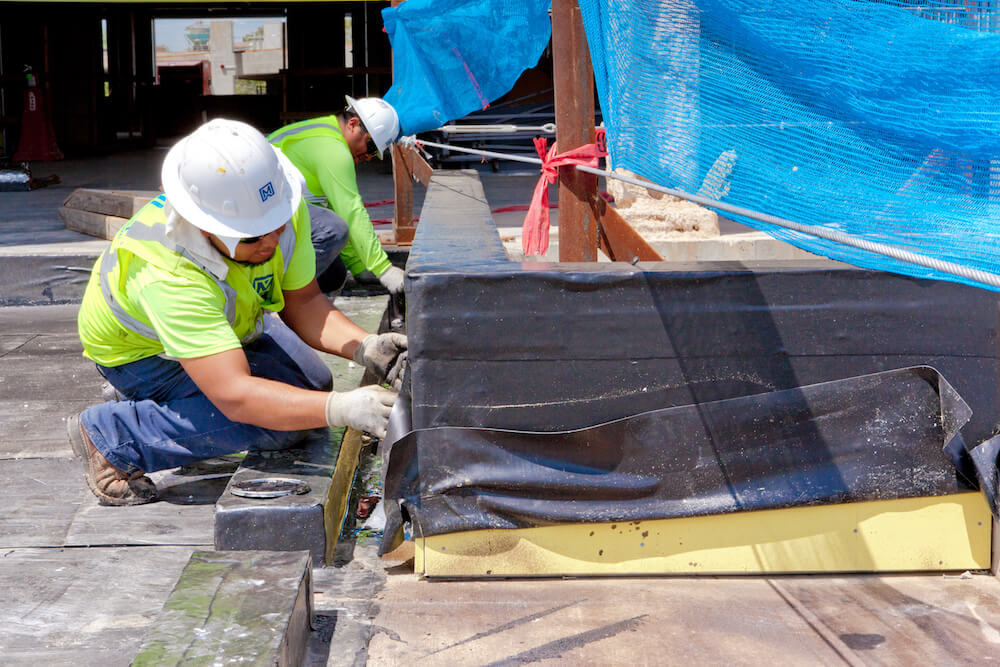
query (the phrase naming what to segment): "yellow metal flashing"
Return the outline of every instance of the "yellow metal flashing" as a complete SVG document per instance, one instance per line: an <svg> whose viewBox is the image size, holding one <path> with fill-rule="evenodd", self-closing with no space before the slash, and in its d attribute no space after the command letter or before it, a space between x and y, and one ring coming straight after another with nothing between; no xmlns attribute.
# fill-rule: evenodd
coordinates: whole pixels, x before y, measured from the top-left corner
<svg viewBox="0 0 1000 667"><path fill-rule="evenodd" d="M900 499L635 522L560 525L511 530L490 530L459 532L415 540L415 571L430 577L482 577L656 574L761 574L831 572L885 572L984 569L990 568L992 516L982 494L972 492L949 496Z"/></svg>
<svg viewBox="0 0 1000 667"><path fill-rule="evenodd" d="M326 537L325 562L328 566L333 564L334 554L345 517L348 510L348 503L355 473L357 469L363 444L360 432L352 428L346 428L343 435L335 467L327 494L327 501L324 506L324 526Z"/></svg>

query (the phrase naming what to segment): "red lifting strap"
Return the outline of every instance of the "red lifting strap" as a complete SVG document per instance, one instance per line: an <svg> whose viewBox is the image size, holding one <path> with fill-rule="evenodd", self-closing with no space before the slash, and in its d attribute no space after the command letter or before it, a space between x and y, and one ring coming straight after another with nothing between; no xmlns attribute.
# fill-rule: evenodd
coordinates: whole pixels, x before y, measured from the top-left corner
<svg viewBox="0 0 1000 667"><path fill-rule="evenodd" d="M534 144L539 156L542 160L541 176L535 188L529 208L523 224L522 233L522 248L525 256L544 255L549 245L549 230L550 224L548 198L548 186L557 182L559 167L576 164L599 168L599 158L607 156L607 152L596 143L587 144L561 154L556 153L558 143L553 143L550 149L546 150L547 140L543 137L535 137Z"/></svg>

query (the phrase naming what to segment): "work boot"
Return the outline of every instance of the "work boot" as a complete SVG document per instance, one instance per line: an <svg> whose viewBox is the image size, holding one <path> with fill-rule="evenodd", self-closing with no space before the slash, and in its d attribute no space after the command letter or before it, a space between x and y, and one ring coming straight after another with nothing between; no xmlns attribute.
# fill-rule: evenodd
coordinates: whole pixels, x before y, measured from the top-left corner
<svg viewBox="0 0 1000 667"><path fill-rule="evenodd" d="M102 399L106 402L115 402L124 400L122 395L118 391L110 382L105 381L101 387L101 391Z"/></svg>
<svg viewBox="0 0 1000 667"><path fill-rule="evenodd" d="M72 416L67 421L68 436L75 455L83 460L87 484L102 505L120 506L145 504L157 500L157 491L154 483L141 471L130 474L120 470L110 463L92 443L78 416Z"/></svg>

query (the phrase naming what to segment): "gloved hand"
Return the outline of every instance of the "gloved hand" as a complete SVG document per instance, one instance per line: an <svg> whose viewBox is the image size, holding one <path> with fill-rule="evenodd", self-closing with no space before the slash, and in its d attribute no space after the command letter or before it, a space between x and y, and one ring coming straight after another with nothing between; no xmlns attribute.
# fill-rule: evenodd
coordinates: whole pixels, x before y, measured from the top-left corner
<svg viewBox="0 0 1000 667"><path fill-rule="evenodd" d="M403 286L404 274L403 270L395 266L391 266L378 277L379 282L392 294L397 294L403 291Z"/></svg>
<svg viewBox="0 0 1000 667"><path fill-rule="evenodd" d="M381 439L385 436L392 407L397 397L397 393L376 385L369 385L346 392L331 392L328 397L325 410L328 426L337 426L344 425Z"/></svg>
<svg viewBox="0 0 1000 667"><path fill-rule="evenodd" d="M381 380L386 382L397 390L401 387L405 369L408 359L408 347L406 335L395 333L371 334L365 337L354 353L353 358L355 362L371 371Z"/></svg>

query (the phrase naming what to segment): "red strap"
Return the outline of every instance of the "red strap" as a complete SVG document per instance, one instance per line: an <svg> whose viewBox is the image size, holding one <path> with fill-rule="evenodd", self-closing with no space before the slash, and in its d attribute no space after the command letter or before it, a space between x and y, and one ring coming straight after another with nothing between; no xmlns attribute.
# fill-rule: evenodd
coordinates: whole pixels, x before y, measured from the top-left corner
<svg viewBox="0 0 1000 667"><path fill-rule="evenodd" d="M550 224L548 198L548 186L558 181L558 167L575 164L598 167L600 158L608 154L595 143L584 145L561 154L556 154L557 146L556 142L546 151L547 141L544 137L535 137L534 144L539 156L542 160L541 176L535 188L522 230L522 248L525 256L544 255L548 248Z"/></svg>

